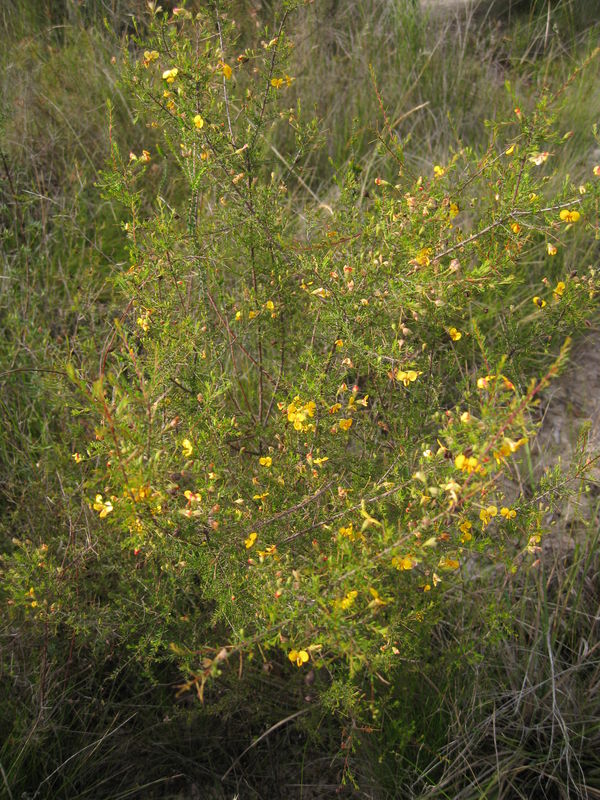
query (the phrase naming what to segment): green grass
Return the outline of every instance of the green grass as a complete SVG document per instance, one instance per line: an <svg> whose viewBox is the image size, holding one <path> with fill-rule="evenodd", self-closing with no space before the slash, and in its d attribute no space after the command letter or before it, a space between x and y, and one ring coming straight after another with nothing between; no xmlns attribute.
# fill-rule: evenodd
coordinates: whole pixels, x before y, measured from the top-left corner
<svg viewBox="0 0 600 800"><path fill-rule="evenodd" d="M423 798L453 797L457 798L546 797L596 797L600 788L600 774L597 761L600 731L595 687L600 675L596 614L598 591L598 519L595 513L586 528L580 530L575 540L562 531L547 540L538 570L525 581L508 581L504 587L507 612L510 618L506 639L486 649L480 664L462 671L450 696L448 741L423 774L416 795Z"/></svg>

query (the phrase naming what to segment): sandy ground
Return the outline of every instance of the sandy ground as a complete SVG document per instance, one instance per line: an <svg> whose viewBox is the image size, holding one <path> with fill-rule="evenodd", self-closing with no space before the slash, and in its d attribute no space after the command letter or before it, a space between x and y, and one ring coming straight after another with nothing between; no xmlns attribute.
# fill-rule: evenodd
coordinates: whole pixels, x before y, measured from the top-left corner
<svg viewBox="0 0 600 800"><path fill-rule="evenodd" d="M575 528L578 519L589 519L596 514L600 490L600 327L596 327L573 347L566 370L545 392L541 407L542 423L539 433L532 445L533 474L538 479L547 470L557 465L577 472L589 458L593 461L585 471L585 481L573 476L570 482L573 489L582 489L568 503L554 514L558 527L563 533ZM583 440L584 449L580 452L577 441L588 426L587 435Z"/></svg>

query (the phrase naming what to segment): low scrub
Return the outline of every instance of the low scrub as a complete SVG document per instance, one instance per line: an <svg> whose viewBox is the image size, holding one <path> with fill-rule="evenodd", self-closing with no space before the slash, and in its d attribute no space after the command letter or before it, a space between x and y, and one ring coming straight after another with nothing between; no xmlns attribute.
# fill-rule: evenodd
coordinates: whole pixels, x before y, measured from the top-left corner
<svg viewBox="0 0 600 800"><path fill-rule="evenodd" d="M323 198L309 179L311 161L327 136L296 97L292 62L294 9L283 4L275 26L251 42L224 8L166 13L152 5L142 32L123 53L121 92L145 127L148 143L124 150L111 120L110 155L96 190L122 223L126 257L111 270L105 328L52 366L62 373L59 404L70 410L61 443L39 457L60 460L60 530L18 533L16 508L2 559L3 601L8 609L13 652L37 650L48 668L57 642L68 642L68 658L37 687L59 705L71 671L108 692L106 702L125 710L148 686L176 684L178 702L205 704L194 724L222 726L206 750L212 776L232 759L225 732L243 706L248 730L276 732L296 722L308 747L337 736L335 783L362 783L355 755L391 735L395 762L425 763L414 745L427 734L431 750L444 746L444 730L430 731L438 663L453 675L462 657L473 670L490 643L527 633L514 619L501 591L520 592L543 571L549 509L563 497L560 475L540 487L525 479L541 393L565 366L571 339L596 311L600 165L583 164L581 182L557 175L555 166L574 134L558 125L571 86L597 62L597 50L556 89L541 93L534 107L524 109L508 84L511 115L488 126L488 145L480 151L458 145L442 163L416 170L372 77L379 117L372 127L378 173L367 181L353 144L363 142L363 130L351 134L343 167L335 175L336 191ZM91 731L93 749L114 748L124 716ZM475 764L485 750L490 777L488 722L478 722L470 746ZM443 642L462 606L470 620L458 651ZM544 687L547 736L562 720ZM419 692L419 680L428 681L419 719L405 708ZM438 763L433 772L444 787L464 785ZM44 763L38 797L56 780L56 768ZM75 796L81 781L76 775L53 796ZM223 779L231 781L243 757L239 750ZM15 730L23 716L15 697L11 706ZM130 739L131 764L145 748ZM120 789L139 779L127 771ZM92 778L101 797L101 774Z"/></svg>

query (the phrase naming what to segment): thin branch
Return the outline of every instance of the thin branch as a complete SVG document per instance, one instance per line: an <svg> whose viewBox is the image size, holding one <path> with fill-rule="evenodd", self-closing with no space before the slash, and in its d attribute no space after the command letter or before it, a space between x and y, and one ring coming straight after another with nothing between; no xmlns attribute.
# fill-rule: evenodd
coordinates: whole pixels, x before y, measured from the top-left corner
<svg viewBox="0 0 600 800"><path fill-rule="evenodd" d="M231 123L229 98L227 88L227 80L225 74L225 70L223 70L223 90L226 113L231 143L234 148L236 147ZM224 46L217 1L214 5L215 10L216 22L220 44L221 58L224 62L225 55L224 50Z"/></svg>
<svg viewBox="0 0 600 800"><path fill-rule="evenodd" d="M581 203L582 202L578 199L548 207L543 208L538 211L518 210L513 211L492 223L466 239L435 255L432 260L437 261L456 250L462 248L483 236L498 227L506 223L509 219L554 211L570 207Z"/></svg>
<svg viewBox="0 0 600 800"><path fill-rule="evenodd" d="M305 507L323 495L335 482L331 481L315 493L307 497L303 500L291 507L282 511L267 519L253 524L252 531L258 530L282 519ZM284 539L282 543L286 543L297 537L293 535ZM250 532L249 530L246 535Z"/></svg>
<svg viewBox="0 0 600 800"><path fill-rule="evenodd" d="M262 104L255 130L255 134L250 144L250 149L252 150L256 142L258 132L262 125L268 97L271 88L270 83L273 74L279 42L285 23L289 14L289 10L286 10L283 16L276 36L277 42L274 46L271 61L269 68L269 72L267 76L267 81Z"/></svg>

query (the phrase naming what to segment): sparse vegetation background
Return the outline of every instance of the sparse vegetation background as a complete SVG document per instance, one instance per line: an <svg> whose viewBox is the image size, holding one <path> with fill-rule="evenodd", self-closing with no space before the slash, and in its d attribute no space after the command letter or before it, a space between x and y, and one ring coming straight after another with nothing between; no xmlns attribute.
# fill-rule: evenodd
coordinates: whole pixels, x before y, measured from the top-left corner
<svg viewBox="0 0 600 800"><path fill-rule="evenodd" d="M0 8L1 63L0 490L0 796L11 798L465 798L592 798L600 796L599 593L597 466L589 426L574 422L571 460L550 458L539 436L552 392L583 336L597 326L600 176L598 11L586 0L415 4L410 0L148 3L134 0L22 1Z"/></svg>

